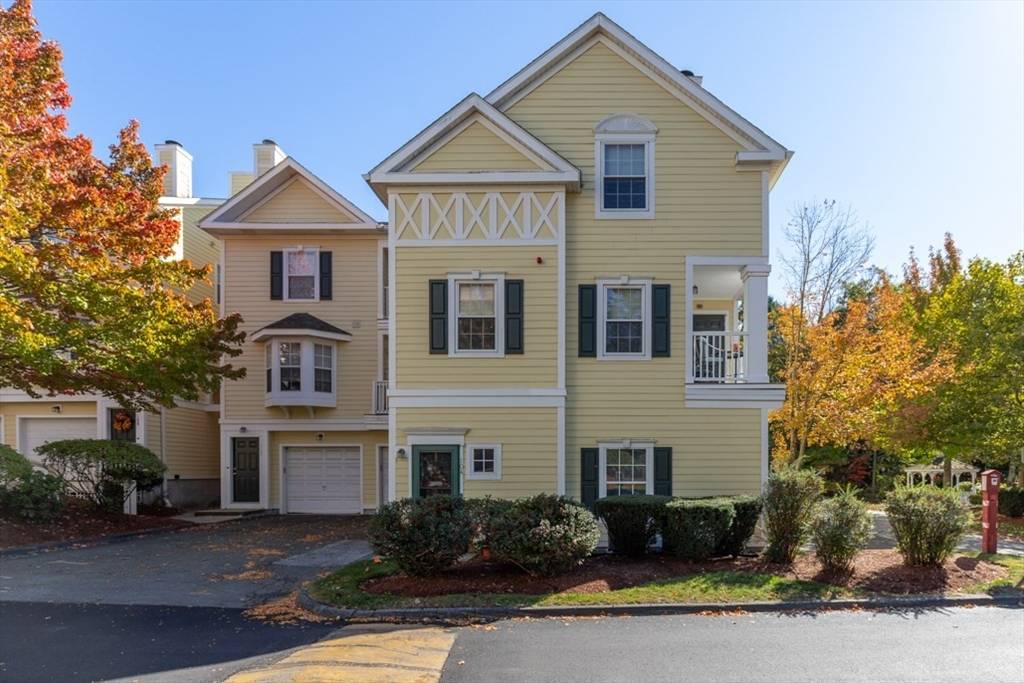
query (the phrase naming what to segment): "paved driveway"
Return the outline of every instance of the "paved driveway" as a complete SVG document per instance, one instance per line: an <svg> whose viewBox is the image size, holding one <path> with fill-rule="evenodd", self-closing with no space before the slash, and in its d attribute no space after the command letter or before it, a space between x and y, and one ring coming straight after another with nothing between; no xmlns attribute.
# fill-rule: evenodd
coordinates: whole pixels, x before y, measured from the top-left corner
<svg viewBox="0 0 1024 683"><path fill-rule="evenodd" d="M366 517L292 516L252 518L135 538L112 543L0 558L0 601L242 608L291 591L298 583L368 555L371 549L363 539Z"/></svg>

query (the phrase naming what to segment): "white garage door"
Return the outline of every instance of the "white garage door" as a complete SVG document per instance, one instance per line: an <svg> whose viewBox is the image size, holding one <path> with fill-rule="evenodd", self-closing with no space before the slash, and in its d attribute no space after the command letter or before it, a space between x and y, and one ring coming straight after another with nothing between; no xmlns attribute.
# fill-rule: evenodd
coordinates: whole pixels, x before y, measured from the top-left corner
<svg viewBox="0 0 1024 683"><path fill-rule="evenodd" d="M359 447L336 447L330 448L293 447L285 449L286 511L292 513L357 514L362 511L361 498L361 460Z"/></svg>
<svg viewBox="0 0 1024 683"><path fill-rule="evenodd" d="M40 459L35 453L36 448L50 441L81 438L86 439L95 439L97 435L97 423L95 418L69 417L37 418L26 418L18 419L18 439L20 452L34 462L41 463Z"/></svg>

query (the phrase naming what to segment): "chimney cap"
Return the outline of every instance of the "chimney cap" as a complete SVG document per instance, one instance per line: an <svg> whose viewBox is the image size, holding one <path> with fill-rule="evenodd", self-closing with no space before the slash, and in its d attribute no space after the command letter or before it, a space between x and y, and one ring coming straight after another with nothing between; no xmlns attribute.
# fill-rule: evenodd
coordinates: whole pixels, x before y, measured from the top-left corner
<svg viewBox="0 0 1024 683"><path fill-rule="evenodd" d="M274 145L278 144L272 139L266 138L267 139L263 139L261 144Z"/></svg>
<svg viewBox="0 0 1024 683"><path fill-rule="evenodd" d="M688 77L692 77L696 74L691 70L687 69L684 69L680 72L684 75Z"/></svg>
<svg viewBox="0 0 1024 683"><path fill-rule="evenodd" d="M171 145L175 145L181 147L182 145L181 143L175 140L171 139L167 139L166 141L165 139L165 144Z"/></svg>

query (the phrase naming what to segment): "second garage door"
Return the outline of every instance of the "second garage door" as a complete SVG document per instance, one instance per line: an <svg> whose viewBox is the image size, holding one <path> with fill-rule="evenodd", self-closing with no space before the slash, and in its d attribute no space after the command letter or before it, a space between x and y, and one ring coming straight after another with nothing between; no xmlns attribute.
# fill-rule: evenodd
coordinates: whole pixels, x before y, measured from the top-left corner
<svg viewBox="0 0 1024 683"><path fill-rule="evenodd" d="M41 459L35 452L36 448L48 442L69 439L97 439L97 423L95 417L49 417L43 418L21 417L18 423L18 439L20 452L34 462L39 463Z"/></svg>
<svg viewBox="0 0 1024 683"><path fill-rule="evenodd" d="M361 456L359 447L290 447L285 449L285 511L292 513L344 514L357 514L362 511L361 498Z"/></svg>

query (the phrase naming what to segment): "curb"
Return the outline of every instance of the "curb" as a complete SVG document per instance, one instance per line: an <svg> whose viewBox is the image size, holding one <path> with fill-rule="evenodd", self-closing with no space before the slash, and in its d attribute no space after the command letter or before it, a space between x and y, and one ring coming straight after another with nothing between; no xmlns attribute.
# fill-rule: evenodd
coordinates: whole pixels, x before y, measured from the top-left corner
<svg viewBox="0 0 1024 683"><path fill-rule="evenodd" d="M298 594L298 605L321 616L336 619L367 621L445 622L470 619L476 620L524 617L541 618L554 617L682 615L709 612L743 611L747 612L820 611L842 609L932 608L963 606L989 606L1024 607L1024 596L994 596L983 594L948 596L937 595L927 596L829 600L714 603L673 603L649 604L522 607L465 607L372 609L339 608L317 601L304 587Z"/></svg>

